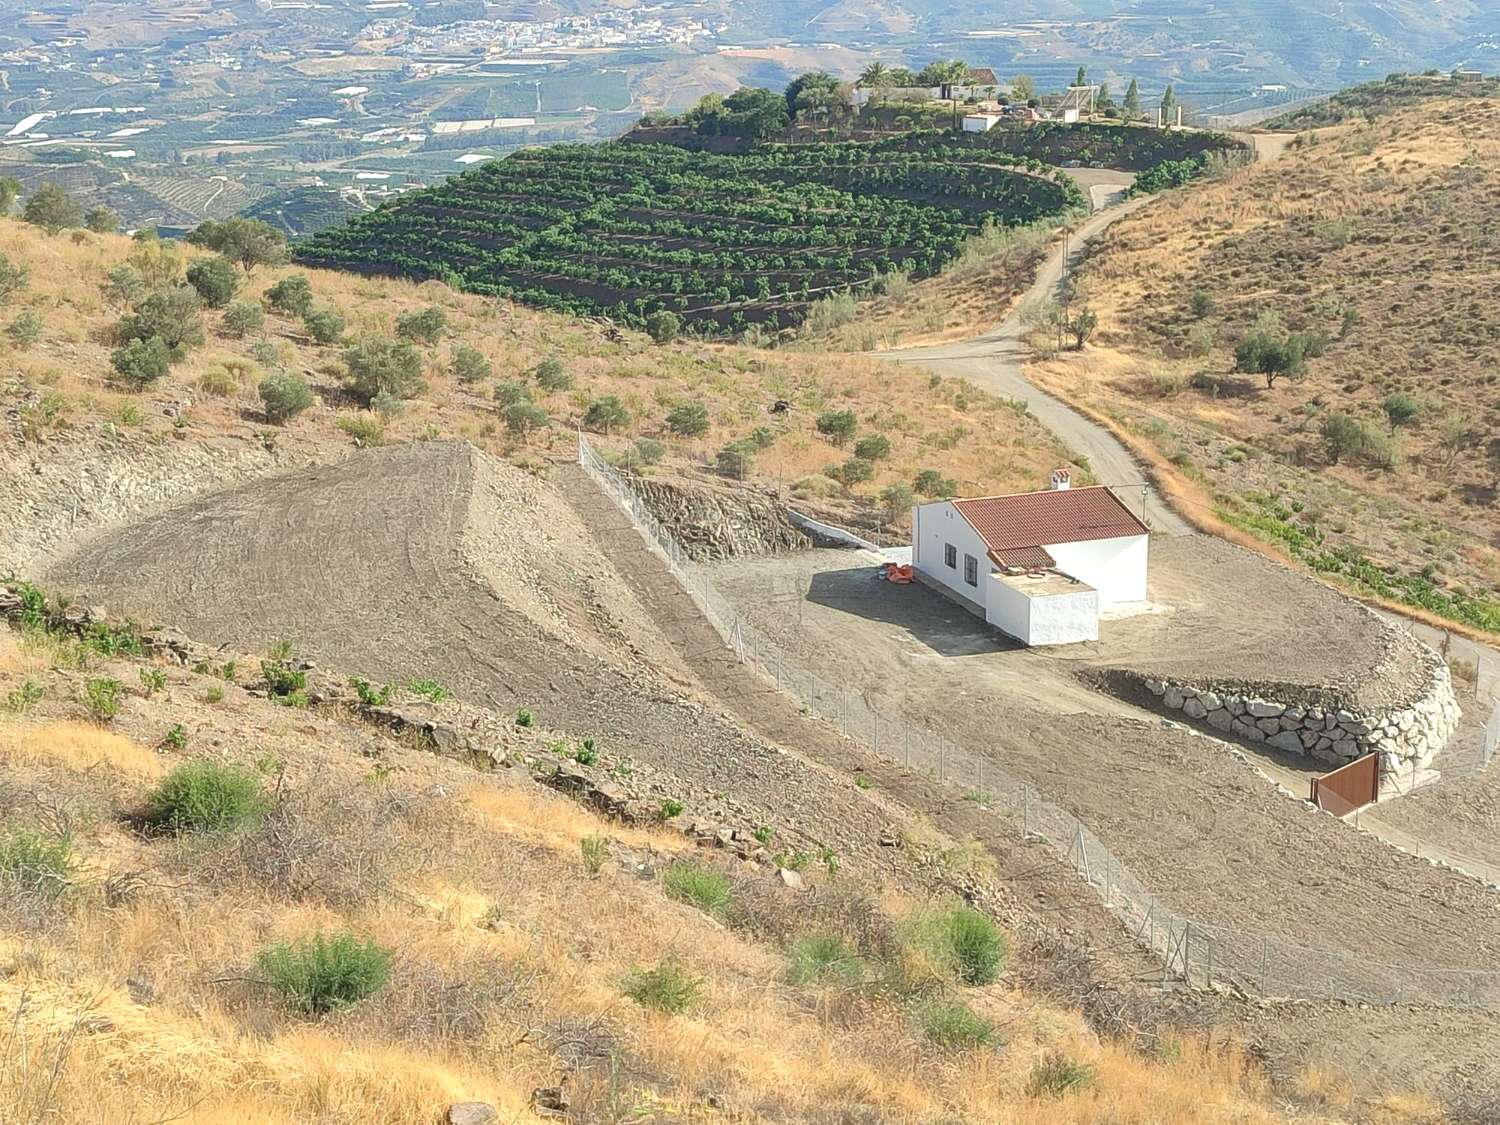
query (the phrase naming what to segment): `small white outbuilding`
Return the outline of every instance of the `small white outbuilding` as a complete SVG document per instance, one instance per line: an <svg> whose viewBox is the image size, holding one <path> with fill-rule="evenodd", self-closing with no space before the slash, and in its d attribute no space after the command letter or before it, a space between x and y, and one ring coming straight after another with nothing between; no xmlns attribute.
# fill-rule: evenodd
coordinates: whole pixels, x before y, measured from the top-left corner
<svg viewBox="0 0 1500 1125"><path fill-rule="evenodd" d="M962 131L968 133L986 133L1004 120L1003 115L996 113L972 113L964 116L962 120Z"/></svg>
<svg viewBox="0 0 1500 1125"><path fill-rule="evenodd" d="M1071 489L1068 471L1057 470L1047 491L993 497L944 501L918 506L913 511L913 568L920 579L986 619L993 626L1028 645L1063 644L1097 639L1100 608L1147 600L1148 528L1105 486Z"/></svg>

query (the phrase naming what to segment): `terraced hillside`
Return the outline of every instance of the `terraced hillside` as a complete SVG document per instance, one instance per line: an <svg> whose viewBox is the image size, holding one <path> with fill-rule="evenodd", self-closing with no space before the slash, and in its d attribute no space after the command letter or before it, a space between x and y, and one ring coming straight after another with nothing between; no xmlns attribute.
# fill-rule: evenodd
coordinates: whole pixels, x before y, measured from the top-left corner
<svg viewBox="0 0 1500 1125"><path fill-rule="evenodd" d="M298 253L309 264L444 280L458 287L579 314L606 313L626 323L639 323L658 309L725 327L792 325L817 297L894 272L926 277L936 272L987 224L1018 225L1083 207L1086 201L1070 179L1033 161L941 145L915 153L901 147L851 143L768 148L743 156L718 156L671 147L612 144L528 150L474 170L310 239Z"/></svg>

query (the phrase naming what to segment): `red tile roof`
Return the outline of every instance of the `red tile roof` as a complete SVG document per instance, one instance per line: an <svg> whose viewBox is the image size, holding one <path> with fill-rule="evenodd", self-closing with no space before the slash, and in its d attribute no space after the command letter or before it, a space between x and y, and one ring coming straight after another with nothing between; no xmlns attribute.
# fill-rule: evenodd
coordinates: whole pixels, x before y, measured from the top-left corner
<svg viewBox="0 0 1500 1125"><path fill-rule="evenodd" d="M991 549L989 553L992 560L1002 567L1018 567L1028 569L1050 569L1056 567L1056 561L1044 547L1019 547L1006 550L1003 555L999 552Z"/></svg>
<svg viewBox="0 0 1500 1125"><path fill-rule="evenodd" d="M1090 487L953 501L954 507L973 526L993 552L1011 565L1034 565L1030 552L1050 545L1148 534L1148 528L1105 486Z"/></svg>

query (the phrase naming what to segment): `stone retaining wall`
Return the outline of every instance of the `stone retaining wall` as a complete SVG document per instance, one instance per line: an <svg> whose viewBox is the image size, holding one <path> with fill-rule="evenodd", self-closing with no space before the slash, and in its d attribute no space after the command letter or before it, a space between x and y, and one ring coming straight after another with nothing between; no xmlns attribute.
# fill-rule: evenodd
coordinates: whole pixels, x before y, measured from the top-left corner
<svg viewBox="0 0 1500 1125"><path fill-rule="evenodd" d="M1425 689L1410 704L1378 712L1360 712L1330 703L1317 704L1270 697L1273 693L1253 684L1204 686L1148 676L1131 676L1159 705L1213 731L1236 736L1338 766L1370 754L1380 754L1383 778L1425 770L1455 730L1460 716L1447 665L1440 656L1424 647Z"/></svg>
<svg viewBox="0 0 1500 1125"><path fill-rule="evenodd" d="M809 547L809 538L791 521L782 505L773 497L749 489L723 490L694 487L645 478L629 478L631 487L662 526L680 543L693 562L781 554Z"/></svg>

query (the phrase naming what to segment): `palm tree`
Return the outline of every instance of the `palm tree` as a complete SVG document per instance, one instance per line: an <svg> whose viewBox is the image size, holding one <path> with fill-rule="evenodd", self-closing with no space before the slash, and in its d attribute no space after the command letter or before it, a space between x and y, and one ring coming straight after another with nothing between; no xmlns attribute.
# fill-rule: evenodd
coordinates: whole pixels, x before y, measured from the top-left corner
<svg viewBox="0 0 1500 1125"><path fill-rule="evenodd" d="M890 70L883 62L875 61L867 65L861 73L857 84L866 88L879 88L889 85L890 77Z"/></svg>

